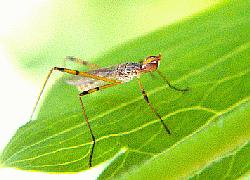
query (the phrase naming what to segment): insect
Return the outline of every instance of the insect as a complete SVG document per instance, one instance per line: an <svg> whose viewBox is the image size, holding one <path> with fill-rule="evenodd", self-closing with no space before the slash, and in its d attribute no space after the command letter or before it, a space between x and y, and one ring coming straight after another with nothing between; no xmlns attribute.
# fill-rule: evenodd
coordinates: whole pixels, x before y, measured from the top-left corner
<svg viewBox="0 0 250 180"><path fill-rule="evenodd" d="M49 72L41 90L31 115L31 119L36 109L41 96L50 77L53 71L59 71L73 75L75 75L75 77L66 83L76 86L80 92L79 96L80 104L82 109L83 115L91 135L92 139L92 146L89 159L89 167L93 166L92 165L92 159L94 151L95 143L95 137L90 125L85 109L82 99L83 96L93 93L99 90L101 90L120 84L128 82L135 78L137 79L144 99L153 113L155 114L168 134L170 134L170 130L161 117L150 102L149 99L140 79L140 75L147 73L151 73L156 71L160 76L168 85L171 88L178 91L187 91L189 88L181 89L177 88L171 85L164 75L158 70L161 58L161 54L155 56L149 56L142 61L138 62L130 62L116 65L104 68L100 68L96 65L80 59L71 56L67 56L66 60L72 61L79 64L88 66L91 70L86 72L64 68L58 67L53 67Z"/></svg>

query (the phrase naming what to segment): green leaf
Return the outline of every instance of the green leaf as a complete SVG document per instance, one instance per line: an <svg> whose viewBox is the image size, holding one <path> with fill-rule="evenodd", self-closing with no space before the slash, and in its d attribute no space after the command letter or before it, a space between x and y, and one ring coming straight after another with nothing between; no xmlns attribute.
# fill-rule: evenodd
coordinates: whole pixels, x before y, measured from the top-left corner
<svg viewBox="0 0 250 180"><path fill-rule="evenodd" d="M208 11L170 26L165 27L115 48L115 49L94 60L103 65L110 65L128 61L139 60L150 54L157 54L161 52L163 56L160 69L176 87L189 87L190 91L183 93L177 92L167 87L157 74L153 79L148 75L142 76L142 81L152 103L171 130L172 134L168 135L164 130L158 120L144 101L136 81L114 87L86 96L84 101L91 126L96 137L97 141L92 164L97 165L111 159L113 160L100 177L104 179L118 176L143 177L147 175L153 177L168 174L172 177L194 177L201 175L212 176L222 169L230 177L238 177L249 171L248 161L243 161L247 153L248 144L245 143L249 138L249 104L250 70L249 66L250 44L250 2L243 0L236 3L232 1L226 2ZM1 162L3 166L29 170L52 172L77 172L88 169L89 154L92 142L86 125L83 119L76 89L64 83L64 79L59 79L52 87L44 99L38 114L38 120L30 122L20 128L1 154ZM231 154L235 154L232 165L227 167L225 161ZM221 160L224 164L218 164ZM156 167L162 167L156 171Z"/></svg>
<svg viewBox="0 0 250 180"><path fill-rule="evenodd" d="M249 122L250 118L250 104L249 100L243 100L209 119L205 126L178 142L172 147L160 154L156 156L142 166L135 170L127 176L122 176L126 179L156 179L170 179L182 177L189 177L189 179L235 179L248 171L250 167L250 144L249 139L250 133L245 131L245 127L250 128ZM218 142L218 136L220 141Z"/></svg>
<svg viewBox="0 0 250 180"><path fill-rule="evenodd" d="M132 39L143 35L167 24L173 23L177 20L207 8L221 1L222 0L189 0L183 5L182 1L168 0L158 0L154 1L150 0L119 1L113 0L103 1L83 0L71 0L70 4L65 1L57 0L44 2L43 1L42 6L35 7L38 8L27 21L28 28L22 25L17 31L11 31L10 35L0 36L1 40L15 58L13 58L19 69L24 69L24 73L28 79L42 80L42 75L46 73L49 68L63 64L63 57L71 55L83 58L91 61L91 60L109 49L127 41L128 39Z"/></svg>

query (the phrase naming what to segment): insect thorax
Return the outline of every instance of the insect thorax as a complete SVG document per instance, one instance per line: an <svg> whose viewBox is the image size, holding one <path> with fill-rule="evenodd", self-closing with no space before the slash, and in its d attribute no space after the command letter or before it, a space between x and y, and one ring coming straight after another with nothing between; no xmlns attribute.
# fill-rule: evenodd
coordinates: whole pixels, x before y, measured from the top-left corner
<svg viewBox="0 0 250 180"><path fill-rule="evenodd" d="M116 74L117 81L118 80L123 82L127 82L131 80L135 77L139 77L140 76L141 64L139 63L134 63L130 62L132 63L128 63L117 65Z"/></svg>

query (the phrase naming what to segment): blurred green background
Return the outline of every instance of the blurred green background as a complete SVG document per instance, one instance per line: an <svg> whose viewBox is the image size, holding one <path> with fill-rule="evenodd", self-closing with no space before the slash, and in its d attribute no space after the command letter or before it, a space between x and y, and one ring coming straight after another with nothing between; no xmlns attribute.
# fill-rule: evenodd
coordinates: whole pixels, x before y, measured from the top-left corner
<svg viewBox="0 0 250 180"><path fill-rule="evenodd" d="M64 56L72 55L91 61L95 61L104 66L123 62L139 60L147 55L162 52L164 56L160 69L179 87L191 86L191 91L185 94L177 93L166 87L159 78L141 77L154 105L170 126L173 134L162 142L165 135L159 127L153 114L146 108L136 82L108 89L104 93L100 91L84 99L92 126L99 140L94 163L97 165L110 159L122 149L126 149L103 173L102 178L125 173L132 167L140 168L145 160L154 159L155 155L162 160L160 167L166 164L171 172L166 173L173 177L181 174L193 174L194 179L201 175L215 177L228 176L240 176L248 170L244 165L249 160L245 158L249 151L249 143L245 142L248 137L249 123L245 117L249 110L249 69L246 64L249 57L249 5L247 1L224 1L220 6L212 7L222 1L196 0L182 1L178 0L172 1L141 1L55 1L39 0L37 4L27 4L32 9L26 9L24 5L20 3L20 9L27 12L25 18L13 19L14 25L5 27L8 31L1 31L1 41L13 58L13 62L27 78L40 86L48 70L54 66L62 66ZM76 106L79 102L76 89L65 84L64 80L58 79L43 99L42 107L38 112L38 120L28 123L20 128L5 149L1 157L1 162L6 166L50 172L76 172L88 169L86 157L90 142L87 128L83 122L80 106ZM167 172L154 165L150 165L149 169ZM166 154L171 157L162 157L158 154ZM144 175L148 176L147 171L142 167ZM223 167L216 160L221 159ZM6 17L14 15L6 12ZM228 160L232 167L228 168ZM239 174L237 168L242 170ZM186 167L181 167L179 162ZM206 10L206 12L194 15ZM154 172L150 175L158 175ZM69 63L68 67L74 66Z"/></svg>
<svg viewBox="0 0 250 180"><path fill-rule="evenodd" d="M110 49L131 39L139 37L156 29L182 19L216 4L220 0L189 0L185 1L181 0L129 0L125 1L121 0L109 0L105 1L91 0L53 1L40 0L24 3L20 3L16 13L8 13L16 10L11 7L4 15L10 25L4 26L7 32L3 31L0 35L1 40L12 56L15 64L19 67L23 67L28 78L32 78L38 80L42 78L49 68L55 65L59 66L63 64L63 58L68 55L73 55L91 61L93 57L101 55ZM21 13L26 14L23 17ZM128 54L128 60L131 54Z"/></svg>

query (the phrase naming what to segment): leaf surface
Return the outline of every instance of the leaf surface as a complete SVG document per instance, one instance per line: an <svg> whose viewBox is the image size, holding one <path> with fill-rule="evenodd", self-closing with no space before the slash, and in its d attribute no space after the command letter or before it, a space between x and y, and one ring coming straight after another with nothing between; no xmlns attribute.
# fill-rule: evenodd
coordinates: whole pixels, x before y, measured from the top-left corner
<svg viewBox="0 0 250 180"><path fill-rule="evenodd" d="M99 178L105 179L123 175L127 177L127 172L132 172L131 178L138 173L155 176L166 170L161 168L162 171L147 171L151 168L160 166L168 168L168 174L174 176L178 175L193 178L213 171L218 165L218 157L225 158L230 154L243 151L249 138L249 106L250 70L249 66L250 44L250 5L248 1L241 0L236 3L232 1L226 2L208 11L189 18L175 24L161 28L156 31L123 44L95 59L95 61L103 65L108 65L131 61L138 61L148 55L162 53L163 59L159 68L176 87L189 87L190 91L183 93L177 92L167 87L157 74L153 79L148 75L141 77L150 100L171 130L171 136L166 133L158 120L144 101L136 81L114 87L86 96L84 102L91 125L97 141L92 164L97 165L113 158L110 164ZM82 116L78 94L75 88L66 84L63 79L59 79L51 88L44 99L35 121L30 122L20 128L1 154L1 164L5 166L28 170L51 172L78 172L87 169L91 144L91 137ZM232 167L222 166L219 170L224 169L229 175L238 177L247 172L248 168L242 160L245 156L235 156L232 166L237 163L242 173L234 171ZM182 161L190 158L191 163ZM159 164L155 165L156 159L160 159ZM187 168L179 168L187 164ZM195 151L195 154L188 154ZM213 166L208 166L213 162Z"/></svg>

